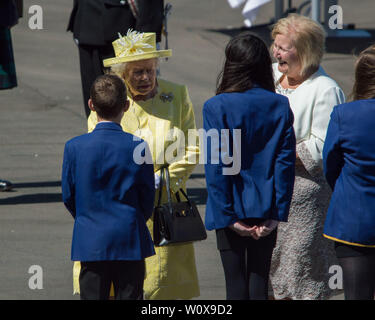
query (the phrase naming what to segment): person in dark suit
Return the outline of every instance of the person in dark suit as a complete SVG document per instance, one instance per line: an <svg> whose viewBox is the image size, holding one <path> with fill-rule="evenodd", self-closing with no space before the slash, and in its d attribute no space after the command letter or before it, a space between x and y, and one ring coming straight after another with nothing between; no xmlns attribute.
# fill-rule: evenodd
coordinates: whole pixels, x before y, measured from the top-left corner
<svg viewBox="0 0 375 320"><path fill-rule="evenodd" d="M62 174L62 195L64 204L75 220L73 235L71 257L73 261L81 261L80 281L81 299L86 300L109 299L110 287L113 282L116 299L143 299L143 285L145 273L145 258L155 254L153 243L146 222L152 215L155 192L153 167L152 160L139 165L133 158L134 149L144 140L134 139L133 135L124 132L120 125L121 118L129 106L125 85L121 79L113 75L102 75L97 78L92 87L89 103L90 109L95 110L99 121L93 132L76 137L68 141L65 146Z"/></svg>
<svg viewBox="0 0 375 320"><path fill-rule="evenodd" d="M267 47L261 39L249 33L243 33L231 39L225 50L226 59L223 70L219 77L216 95L205 102L203 110L204 128L208 135L210 130L217 130L219 139L207 139L206 160L205 168L208 196L206 210L205 223L208 230L216 229L217 243L222 261L225 275L227 300L249 300L268 299L268 277L273 249L276 242L276 228L279 221L287 221L294 183L294 170L296 155L296 144L293 126L293 115L287 98L275 93L271 59ZM228 168L227 154L233 155L233 164L236 160L240 165L239 172L225 173ZM223 143L223 130L228 130L228 135L235 141ZM229 151L224 150L222 145L229 145ZM241 131L236 140L236 129Z"/></svg>
<svg viewBox="0 0 375 320"><path fill-rule="evenodd" d="M343 271L343 284L346 300L373 300L375 289L375 149L374 137L375 129L375 44L360 53L356 63L355 80L352 96L353 101L335 106L332 112L323 151L323 161L325 177L333 191L324 226L324 236L334 241L337 256Z"/></svg>
<svg viewBox="0 0 375 320"><path fill-rule="evenodd" d="M79 52L81 78L83 94L85 113L88 118L90 110L87 104L91 86L96 77L104 73L102 62L103 60L114 56L112 42L118 38L118 33L125 35L129 29L145 32L155 32L157 35L157 42L160 42L163 18L163 14L164 0L74 0L73 8L71 13L67 30L73 32L73 36L78 46Z"/></svg>
<svg viewBox="0 0 375 320"><path fill-rule="evenodd" d="M14 58L11 36L11 28L18 23L18 19L22 16L22 0L5 0L0 2L0 90L13 89L11 88L17 87L17 79ZM0 179L0 191L9 191L14 187L10 181Z"/></svg>

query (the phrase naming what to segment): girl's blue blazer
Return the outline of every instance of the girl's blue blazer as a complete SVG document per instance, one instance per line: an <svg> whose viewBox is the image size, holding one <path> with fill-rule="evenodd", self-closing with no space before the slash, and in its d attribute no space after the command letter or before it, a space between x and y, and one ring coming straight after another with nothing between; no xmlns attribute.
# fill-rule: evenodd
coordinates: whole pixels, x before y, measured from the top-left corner
<svg viewBox="0 0 375 320"><path fill-rule="evenodd" d="M354 245L375 247L375 99L360 100L336 106L332 113L323 150L323 160L325 176L333 191L324 227L324 235L330 239Z"/></svg>
<svg viewBox="0 0 375 320"><path fill-rule="evenodd" d="M296 150L296 144L293 126L293 116L287 97L268 91L257 86L247 91L240 93L225 93L214 96L204 104L203 117L207 140L204 150L206 162L205 168L208 196L205 219L205 223L208 230L224 228L239 220L247 218L262 218L283 221L287 221L294 182ZM223 169L232 167L239 169L232 170L234 174L224 174ZM229 161L231 157L237 157L237 165ZM216 129L220 142L213 138ZM227 140L230 152L225 152Z"/></svg>

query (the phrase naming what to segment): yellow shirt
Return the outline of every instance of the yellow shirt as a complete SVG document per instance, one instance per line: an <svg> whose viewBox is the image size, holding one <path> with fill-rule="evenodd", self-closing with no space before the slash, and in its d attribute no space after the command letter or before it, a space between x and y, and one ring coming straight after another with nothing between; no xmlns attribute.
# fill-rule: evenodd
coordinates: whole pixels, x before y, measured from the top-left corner
<svg viewBox="0 0 375 320"><path fill-rule="evenodd" d="M186 86L158 79L158 91L154 98L144 101L133 101L129 95L130 107L122 119L121 124L124 130L147 141L151 152L155 172L157 173L163 165L169 164L169 169L171 180L171 190L176 193L180 188L184 188L187 180L198 162L199 150L199 144L196 135L196 128L194 110ZM144 285L145 299L189 299L200 295L195 262L195 257L193 244L179 244L155 248L156 254L146 259L146 276ZM88 131L91 132L97 124L96 113L92 111L88 120ZM77 293L79 286L78 280L79 272L79 267L75 264L75 275L74 288ZM151 236L153 228L153 219L147 221ZM163 192L162 203L166 202L166 193ZM157 191L155 202L159 199ZM135 157L140 155L135 152Z"/></svg>

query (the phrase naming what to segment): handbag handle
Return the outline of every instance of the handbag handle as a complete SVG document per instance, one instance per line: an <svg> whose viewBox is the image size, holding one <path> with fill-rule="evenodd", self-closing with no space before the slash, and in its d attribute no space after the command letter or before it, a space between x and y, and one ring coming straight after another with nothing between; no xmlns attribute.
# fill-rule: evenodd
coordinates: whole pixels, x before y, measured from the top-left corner
<svg viewBox="0 0 375 320"><path fill-rule="evenodd" d="M170 178L169 171L168 167L163 167L161 170L161 176L160 189L158 201L158 206L160 206L161 202L163 186L164 181L166 181L166 186L168 201L169 210L171 214L173 213L172 206L172 200L170 186ZM178 202L181 202L180 196L179 196L178 192L181 192L186 199L190 207L192 207L191 201L190 200L185 192L181 187L177 193L176 192L176 197Z"/></svg>
<svg viewBox="0 0 375 320"><path fill-rule="evenodd" d="M160 206L161 202L162 194L164 179L164 168L162 168L161 171L161 176L160 185L159 189L160 188L157 206Z"/></svg>
<svg viewBox="0 0 375 320"><path fill-rule="evenodd" d="M172 206L172 200L170 186L170 181L169 170L167 166L164 170L166 177L166 187L167 191L168 203L171 215L173 213Z"/></svg>
<svg viewBox="0 0 375 320"><path fill-rule="evenodd" d="M162 168L161 169L161 176L160 189L158 201L158 206L160 206L161 202L163 186L164 181L166 181L166 189L167 191L168 205L171 216L173 214L172 205L171 193L170 188L170 179L168 167L164 167ZM166 179L165 177L166 175Z"/></svg>
<svg viewBox="0 0 375 320"><path fill-rule="evenodd" d="M179 192L181 192L186 199L190 207L192 207L191 201L190 200L185 192L181 187L177 193L176 192L176 197L178 202L181 202L180 195L179 197Z"/></svg>

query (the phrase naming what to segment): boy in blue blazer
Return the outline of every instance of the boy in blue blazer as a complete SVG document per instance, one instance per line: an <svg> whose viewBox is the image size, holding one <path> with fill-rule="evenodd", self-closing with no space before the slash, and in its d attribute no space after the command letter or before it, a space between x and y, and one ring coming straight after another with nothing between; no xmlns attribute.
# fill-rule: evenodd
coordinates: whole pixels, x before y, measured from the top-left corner
<svg viewBox="0 0 375 320"><path fill-rule="evenodd" d="M120 120L129 107L125 85L121 79L113 75L104 75L97 78L91 88L89 104L90 109L97 112L98 123L93 132L76 137L68 141L65 146L62 175L62 193L64 204L75 219L72 243L71 260L81 262L81 269L79 278L81 299L108 299L112 282L116 299L142 299L145 270L144 259L155 254L152 239L145 222L152 216L155 191L152 160L140 165L133 160L133 151L142 141L123 131L120 125Z"/></svg>

